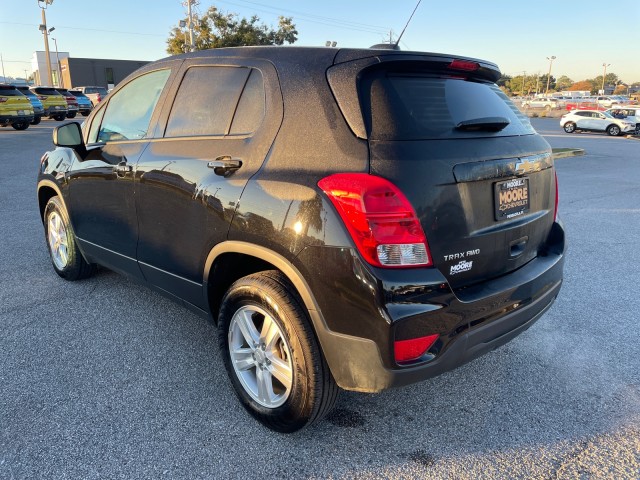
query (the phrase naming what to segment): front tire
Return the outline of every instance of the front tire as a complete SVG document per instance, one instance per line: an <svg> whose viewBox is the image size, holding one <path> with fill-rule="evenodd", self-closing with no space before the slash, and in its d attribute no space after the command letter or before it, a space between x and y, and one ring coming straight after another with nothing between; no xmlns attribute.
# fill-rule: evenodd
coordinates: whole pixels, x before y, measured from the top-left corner
<svg viewBox="0 0 640 480"><path fill-rule="evenodd" d="M567 122L563 127L565 132L568 133L574 133L576 129L576 124L572 122Z"/></svg>
<svg viewBox="0 0 640 480"><path fill-rule="evenodd" d="M31 125L38 125L41 121L42 116L35 116L33 122L32 120Z"/></svg>
<svg viewBox="0 0 640 480"><path fill-rule="evenodd" d="M13 123L12 126L15 130L26 130L29 126L30 122L26 121L28 122L21 122Z"/></svg>
<svg viewBox="0 0 640 480"><path fill-rule="evenodd" d="M68 215L62 202L57 195L50 199L45 208L44 221L45 237L54 269L59 276L67 280L72 281L90 277L96 271L96 265L86 262L77 245L74 233L70 224Z"/></svg>
<svg viewBox="0 0 640 480"><path fill-rule="evenodd" d="M608 135L613 136L617 136L621 134L621 130L619 126L615 125L610 125L606 130Z"/></svg>
<svg viewBox="0 0 640 480"><path fill-rule="evenodd" d="M241 278L232 285L223 298L218 325L218 337L225 366L238 398L250 414L270 429L280 432L294 432L322 419L332 408L337 398L338 388L323 356L307 315L294 288L280 271L265 271Z"/></svg>

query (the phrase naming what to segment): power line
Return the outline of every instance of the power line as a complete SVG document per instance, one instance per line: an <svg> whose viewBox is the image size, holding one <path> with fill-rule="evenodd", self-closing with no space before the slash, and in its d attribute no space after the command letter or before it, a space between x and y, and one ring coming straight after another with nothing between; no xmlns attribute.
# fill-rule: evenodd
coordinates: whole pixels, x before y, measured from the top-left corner
<svg viewBox="0 0 640 480"><path fill-rule="evenodd" d="M260 6L264 9L256 8L253 9L265 13L274 14L279 14L286 13L295 15L298 20L346 29L378 34L387 31L386 27L371 25L358 22L347 21L330 17L326 17L302 12L294 10L284 9L253 2L245 1L242 3L224 0L217 3L226 4L244 8L248 8L248 4L252 6Z"/></svg>
<svg viewBox="0 0 640 480"><path fill-rule="evenodd" d="M153 36L166 38L166 34L157 34L149 33L133 32L115 31L111 30L95 29L78 27L74 27L61 25L60 26L56 25L57 30L61 28L72 30L76 30L96 32L112 33L121 34L137 35L142 36ZM35 24L12 22L0 22L0 24L18 25L23 26L28 26L39 27L39 24Z"/></svg>

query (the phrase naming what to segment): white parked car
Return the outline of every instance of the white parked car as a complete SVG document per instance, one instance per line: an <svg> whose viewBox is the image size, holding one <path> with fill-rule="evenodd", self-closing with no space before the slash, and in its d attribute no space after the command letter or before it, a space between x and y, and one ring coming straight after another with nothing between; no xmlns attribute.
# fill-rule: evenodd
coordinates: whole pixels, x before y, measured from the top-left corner
<svg viewBox="0 0 640 480"><path fill-rule="evenodd" d="M614 117L624 119L630 122L634 122L636 126L635 131L636 135L640 135L640 106L636 105L617 105L606 111Z"/></svg>
<svg viewBox="0 0 640 480"><path fill-rule="evenodd" d="M602 112L595 110L576 110L563 115L560 121L560 126L568 133L573 133L577 131L594 131L605 132L613 137L624 133L634 133L636 128L635 122L628 121L627 119L619 119L606 112Z"/></svg>
<svg viewBox="0 0 640 480"><path fill-rule="evenodd" d="M555 98L549 98L543 97L545 98L536 98L524 102L523 105L526 109L528 107L535 108L543 108L546 110L556 109L561 107L563 102Z"/></svg>

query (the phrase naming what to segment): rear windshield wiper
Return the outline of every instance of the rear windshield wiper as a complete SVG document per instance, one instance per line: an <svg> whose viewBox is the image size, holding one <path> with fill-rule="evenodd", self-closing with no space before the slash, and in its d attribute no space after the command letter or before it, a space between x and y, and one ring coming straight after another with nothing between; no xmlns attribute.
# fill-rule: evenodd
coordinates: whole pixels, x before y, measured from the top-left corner
<svg viewBox="0 0 640 480"><path fill-rule="evenodd" d="M499 131L507 127L510 123L509 119L502 117L483 117L463 121L457 124L456 129L466 131Z"/></svg>

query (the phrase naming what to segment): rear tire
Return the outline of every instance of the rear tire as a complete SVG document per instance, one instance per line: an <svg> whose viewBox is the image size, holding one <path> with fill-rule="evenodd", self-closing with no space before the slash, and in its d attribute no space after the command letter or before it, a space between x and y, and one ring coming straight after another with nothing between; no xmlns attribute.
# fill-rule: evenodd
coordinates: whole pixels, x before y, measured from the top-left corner
<svg viewBox="0 0 640 480"><path fill-rule="evenodd" d="M225 366L239 400L251 415L270 429L287 433L297 431L323 418L332 408L337 398L338 388L323 356L307 315L298 294L283 274L278 271L265 271L241 278L232 285L224 296L218 322L218 337Z"/></svg>
<svg viewBox="0 0 640 480"><path fill-rule="evenodd" d="M54 119L57 121L62 121L66 119L66 114L57 114L53 116L53 120Z"/></svg>
<svg viewBox="0 0 640 480"><path fill-rule="evenodd" d="M13 123L12 126L15 130L26 130L29 126L30 122L28 122L24 121L26 122L21 122Z"/></svg>
<svg viewBox="0 0 640 480"><path fill-rule="evenodd" d="M617 136L621 134L622 133L620 127L616 125L610 125L607 129L606 131L608 135L613 136Z"/></svg>
<svg viewBox="0 0 640 480"><path fill-rule="evenodd" d="M77 245L75 235L70 224L68 215L62 202L57 195L50 199L45 208L44 219L45 238L54 269L59 276L70 281L78 280L90 277L96 271L96 265L88 263L82 255Z"/></svg>
<svg viewBox="0 0 640 480"><path fill-rule="evenodd" d="M36 116L32 122L31 121L31 125L38 125L41 121L42 116Z"/></svg>
<svg viewBox="0 0 640 480"><path fill-rule="evenodd" d="M563 128L566 133L574 133L576 130L576 124L572 122L567 122L564 126Z"/></svg>

